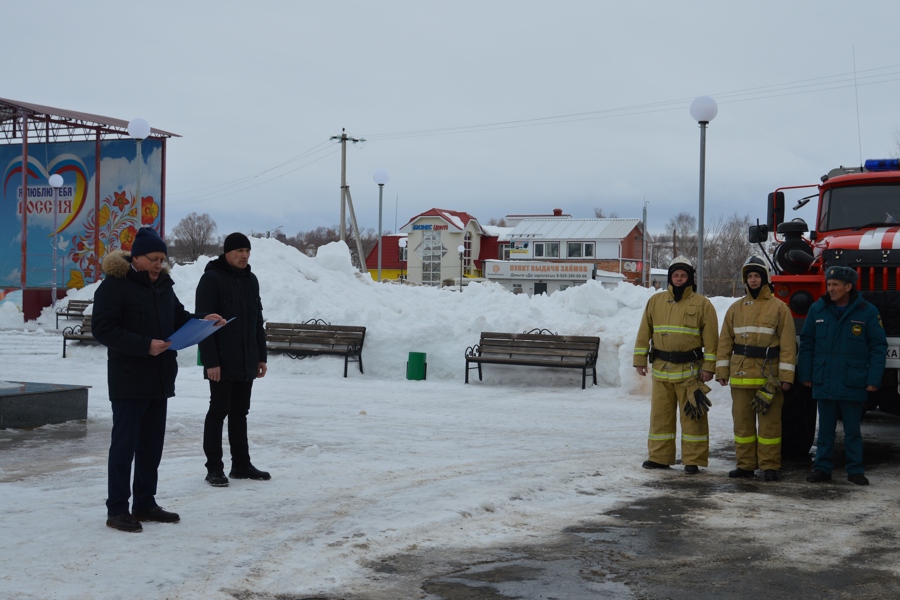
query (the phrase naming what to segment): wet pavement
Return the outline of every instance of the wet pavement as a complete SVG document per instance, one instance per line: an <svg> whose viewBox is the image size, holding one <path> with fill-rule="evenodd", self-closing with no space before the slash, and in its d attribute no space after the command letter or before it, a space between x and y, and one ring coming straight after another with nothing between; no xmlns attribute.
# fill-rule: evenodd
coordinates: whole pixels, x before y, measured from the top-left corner
<svg viewBox="0 0 900 600"><path fill-rule="evenodd" d="M492 548L442 548L374 558L364 565L370 570L369 584L342 595L296 596L250 590L229 590L236 600L506 600L671 599L675 600L812 598L865 600L900 598L900 545L900 418L879 414L869 416L864 427L866 469L873 485L863 489L845 481L839 444L833 483L807 484L810 462L784 464L779 482L728 479L720 465L734 463L733 449L723 446L714 448L710 459L720 467L688 478L679 468L653 474L641 484L649 492L645 497L588 517L548 538L528 543ZM75 422L29 432L2 431L6 447L21 446L62 456L103 455L103 436L86 436L87 429L103 425ZM7 464L5 480L17 480L30 465ZM855 536L865 543L842 542Z"/></svg>
<svg viewBox="0 0 900 600"><path fill-rule="evenodd" d="M380 600L395 599L452 600L524 600L667 599L678 600L815 598L820 599L894 599L900 597L900 547L896 544L900 530L900 495L885 494L885 487L900 491L900 419L877 415L870 417L864 431L866 470L874 485L864 489L846 482L839 459L832 484L807 484L811 462L784 464L779 483L764 482L760 479L734 480L719 472L689 477L676 468L644 483L656 493L585 520L540 543L481 549L447 548L382 557L366 565L372 572L370 589L341 596L302 597L258 595L251 592L234 592L238 600ZM827 540L842 539L841 532L864 539L863 544L830 544ZM712 452L715 457L733 462L733 451L725 446ZM862 496L881 484L883 497Z"/></svg>

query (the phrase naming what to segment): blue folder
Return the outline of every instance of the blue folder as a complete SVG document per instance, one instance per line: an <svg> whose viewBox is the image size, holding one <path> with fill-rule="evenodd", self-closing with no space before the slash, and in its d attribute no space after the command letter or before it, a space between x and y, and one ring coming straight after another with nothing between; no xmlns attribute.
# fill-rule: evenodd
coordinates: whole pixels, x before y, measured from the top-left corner
<svg viewBox="0 0 900 600"><path fill-rule="evenodd" d="M191 319L177 331L164 341L170 341L171 344L168 350L179 350L197 344L201 341L214 333L218 329L215 325L217 321L198 319ZM234 320L234 317L225 323L227 324Z"/></svg>

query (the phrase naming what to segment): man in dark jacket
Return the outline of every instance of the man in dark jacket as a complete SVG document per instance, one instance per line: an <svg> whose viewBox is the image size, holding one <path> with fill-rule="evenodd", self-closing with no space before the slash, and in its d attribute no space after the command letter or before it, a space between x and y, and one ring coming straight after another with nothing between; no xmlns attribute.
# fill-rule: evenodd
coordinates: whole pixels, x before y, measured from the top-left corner
<svg viewBox="0 0 900 600"><path fill-rule="evenodd" d="M270 480L270 474L253 466L250 459L247 429L247 417L250 407L251 391L254 380L266 376L266 344L258 280L248 264L251 245L246 235L236 232L227 236L224 242L224 254L209 262L196 290L196 310L215 312L233 321L224 329L200 343L200 356L210 388L210 406L205 420L203 446L206 457L207 481L211 486L224 487L230 482L224 473L222 434L224 420L228 418L228 435L232 462L229 477L236 479Z"/></svg>
<svg viewBox="0 0 900 600"><path fill-rule="evenodd" d="M868 392L876 391L881 381L886 362L887 342L880 315L876 307L864 300L853 287L859 275L850 267L832 266L826 270L826 293L810 309L801 333L798 372L799 381L811 388L818 405L819 427L814 469L806 481L815 482L831 481L836 425L839 414L843 421L847 479L858 485L869 485L863 466L863 447L860 424Z"/></svg>
<svg viewBox="0 0 900 600"><path fill-rule="evenodd" d="M142 530L141 521L179 522L179 515L162 509L155 501L159 466L164 444L167 398L174 396L174 385L177 373L176 351L168 351L171 342L164 341L194 316L186 311L176 296L166 263L167 247L154 229L145 227L138 231L129 254L119 250L108 254L102 265L106 277L95 292L92 316L92 331L95 338L108 348L108 390L114 414L108 465L107 526L124 531L137 532ZM129 514L131 462L135 464L132 510ZM206 319L221 320L217 314L209 314Z"/></svg>

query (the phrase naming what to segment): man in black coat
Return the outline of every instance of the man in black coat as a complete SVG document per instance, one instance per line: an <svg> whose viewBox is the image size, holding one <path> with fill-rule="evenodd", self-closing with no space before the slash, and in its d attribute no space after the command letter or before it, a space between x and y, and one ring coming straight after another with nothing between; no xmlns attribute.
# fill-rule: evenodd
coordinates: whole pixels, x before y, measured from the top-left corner
<svg viewBox="0 0 900 600"><path fill-rule="evenodd" d="M146 227L138 231L129 254L118 249L107 255L101 264L106 277L95 292L92 315L92 331L95 338L108 348L108 390L113 412L113 424L108 464L107 526L123 531L138 532L142 530L141 521L179 522L179 515L162 509L155 501L159 467L164 443L167 399L175 394L174 384L178 370L175 351L168 351L171 342L164 341L194 316L185 310L174 291L166 260L167 247L154 229ZM132 460L134 467L132 510L129 514L129 499L132 495L131 474ZM217 314L209 314L206 319L222 321Z"/></svg>
<svg viewBox="0 0 900 600"><path fill-rule="evenodd" d="M198 312L215 312L227 319L235 319L228 326L200 343L200 356L210 388L210 405L205 421L203 446L206 457L207 481L211 486L224 487L230 482L224 473L222 434L224 420L228 418L228 434L231 456L231 470L228 476L235 479L270 480L270 474L253 466L250 461L247 425L252 386L255 379L264 377L267 370L266 344L258 280L248 264L251 246L249 239L243 234L236 232L227 236L224 242L224 253L208 264L197 286L195 307Z"/></svg>

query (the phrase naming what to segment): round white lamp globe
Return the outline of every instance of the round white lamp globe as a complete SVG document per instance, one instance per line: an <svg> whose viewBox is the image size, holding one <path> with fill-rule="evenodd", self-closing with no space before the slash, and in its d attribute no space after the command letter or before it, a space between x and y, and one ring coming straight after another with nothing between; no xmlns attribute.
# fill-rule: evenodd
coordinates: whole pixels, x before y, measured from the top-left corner
<svg viewBox="0 0 900 600"><path fill-rule="evenodd" d="M390 181L390 177L388 173L383 169L379 169L374 173L373 178L374 182L379 185L385 185Z"/></svg>
<svg viewBox="0 0 900 600"><path fill-rule="evenodd" d="M690 114L698 123L708 123L716 117L718 110L717 104L714 99L708 96L701 96L694 99L690 107Z"/></svg>
<svg viewBox="0 0 900 600"><path fill-rule="evenodd" d="M151 129L149 123L145 120L140 118L136 118L129 121L127 129L128 129L129 136L137 140L143 140L150 136Z"/></svg>

